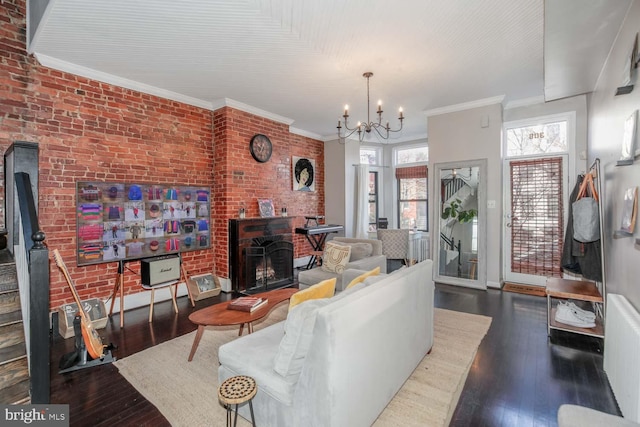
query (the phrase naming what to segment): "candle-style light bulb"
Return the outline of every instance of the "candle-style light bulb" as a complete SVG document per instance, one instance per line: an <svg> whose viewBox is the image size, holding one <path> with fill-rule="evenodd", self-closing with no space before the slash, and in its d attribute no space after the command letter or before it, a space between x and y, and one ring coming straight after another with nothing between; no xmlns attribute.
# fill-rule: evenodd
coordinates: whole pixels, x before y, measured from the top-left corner
<svg viewBox="0 0 640 427"><path fill-rule="evenodd" d="M377 112L380 113L382 112L382 102L380 99L378 102L378 107Z"/></svg>
<svg viewBox="0 0 640 427"><path fill-rule="evenodd" d="M403 110L401 106L399 109L399 118L402 119L403 119Z"/></svg>
<svg viewBox="0 0 640 427"><path fill-rule="evenodd" d="M347 105L345 105L344 114L344 116L348 116L348 112L349 106Z"/></svg>

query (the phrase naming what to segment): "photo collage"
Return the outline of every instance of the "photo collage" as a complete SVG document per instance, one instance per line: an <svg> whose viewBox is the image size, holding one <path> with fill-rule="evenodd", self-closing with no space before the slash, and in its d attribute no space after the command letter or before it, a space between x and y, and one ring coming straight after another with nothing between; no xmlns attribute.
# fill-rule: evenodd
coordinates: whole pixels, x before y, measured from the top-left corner
<svg viewBox="0 0 640 427"><path fill-rule="evenodd" d="M77 182L77 257L78 265L84 265L125 260L131 260L187 251L210 248L210 189L200 187L94 182Z"/></svg>

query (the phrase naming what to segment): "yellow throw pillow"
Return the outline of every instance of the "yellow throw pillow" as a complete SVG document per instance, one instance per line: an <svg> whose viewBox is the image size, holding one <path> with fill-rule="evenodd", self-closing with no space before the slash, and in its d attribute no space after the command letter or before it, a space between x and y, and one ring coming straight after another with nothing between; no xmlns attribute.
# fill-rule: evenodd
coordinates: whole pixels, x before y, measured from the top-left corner
<svg viewBox="0 0 640 427"><path fill-rule="evenodd" d="M310 287L295 293L291 296L290 301L289 309L305 301L315 299L329 298L333 296L335 292L336 278L332 278L323 281Z"/></svg>
<svg viewBox="0 0 640 427"><path fill-rule="evenodd" d="M322 269L326 271L341 274L343 273L346 265L349 262L351 253L351 246L341 245L331 242L327 242L325 246L323 258Z"/></svg>
<svg viewBox="0 0 640 427"><path fill-rule="evenodd" d="M374 269L362 274L359 276L353 279L345 289L345 290L350 288L354 286L359 283L363 282L366 278L379 275L380 271L380 267L379 266Z"/></svg>

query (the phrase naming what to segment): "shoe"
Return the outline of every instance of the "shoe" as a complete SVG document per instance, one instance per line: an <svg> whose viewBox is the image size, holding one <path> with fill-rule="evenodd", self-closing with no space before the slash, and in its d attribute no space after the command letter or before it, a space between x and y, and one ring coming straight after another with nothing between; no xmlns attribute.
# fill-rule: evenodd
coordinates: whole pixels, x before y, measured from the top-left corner
<svg viewBox="0 0 640 427"><path fill-rule="evenodd" d="M595 328L595 322L591 321L584 320L577 317L573 312L566 310L558 310L555 317L556 322L576 327L585 328Z"/></svg>
<svg viewBox="0 0 640 427"><path fill-rule="evenodd" d="M595 320L591 320L586 318L577 311L573 309L566 304L558 304L556 312L555 319L557 322L565 324L576 327L587 328L595 328Z"/></svg>
<svg viewBox="0 0 640 427"><path fill-rule="evenodd" d="M580 308L574 302L570 301L558 301L558 307L563 306L567 307L571 310L575 312L579 317L591 321L595 321L596 316L594 312Z"/></svg>
<svg viewBox="0 0 640 427"><path fill-rule="evenodd" d="M595 322L595 314L590 312L586 310L581 309L573 303L567 302L563 302L565 303L560 302L558 306L559 308L562 307L561 311L562 311L564 316L568 315L576 318L582 321L589 323Z"/></svg>
<svg viewBox="0 0 640 427"><path fill-rule="evenodd" d="M575 303L571 301L567 301L566 305L570 308L575 311L586 319L595 321L596 316L594 312L580 308Z"/></svg>

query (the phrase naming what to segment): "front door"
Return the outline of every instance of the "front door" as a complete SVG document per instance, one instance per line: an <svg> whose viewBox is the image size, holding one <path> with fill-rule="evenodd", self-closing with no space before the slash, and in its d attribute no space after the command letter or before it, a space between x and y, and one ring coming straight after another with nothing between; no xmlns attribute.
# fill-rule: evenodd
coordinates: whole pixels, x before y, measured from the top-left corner
<svg viewBox="0 0 640 427"><path fill-rule="evenodd" d="M504 132L505 147L503 169L504 197L503 244L503 276L505 281L533 285L544 286L548 277L561 277L561 262L568 197L570 161L569 153L573 152L575 114L568 113L515 122L505 123Z"/></svg>
<svg viewBox="0 0 640 427"><path fill-rule="evenodd" d="M506 174L505 180L510 186L506 209L505 238L507 244L505 281L544 286L547 277L560 277L564 227L564 201L567 190L565 175L566 165L566 156L511 160L507 161L504 169Z"/></svg>

